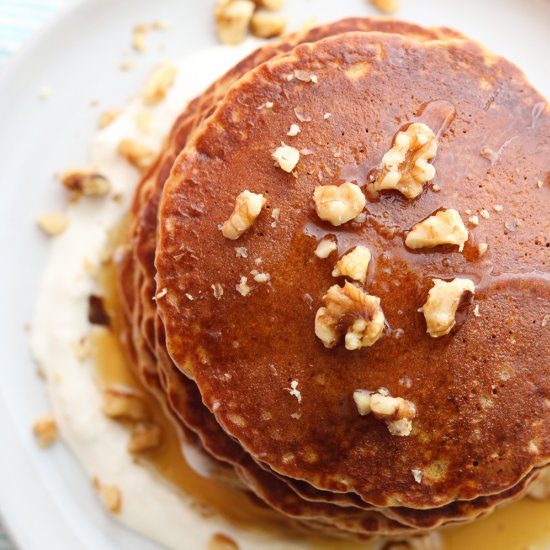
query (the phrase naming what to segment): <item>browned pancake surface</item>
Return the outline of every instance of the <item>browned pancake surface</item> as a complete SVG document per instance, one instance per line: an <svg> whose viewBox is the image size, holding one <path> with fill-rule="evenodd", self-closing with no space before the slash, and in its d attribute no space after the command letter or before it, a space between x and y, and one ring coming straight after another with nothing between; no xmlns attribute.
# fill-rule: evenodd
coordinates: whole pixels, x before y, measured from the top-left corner
<svg viewBox="0 0 550 550"><path fill-rule="evenodd" d="M504 60L489 57L478 47L467 42L419 44L393 36L356 34L299 47L294 54L263 66L236 85L190 147L178 159L163 198L161 239L157 254L160 287L169 293L159 304L167 330L170 352L181 368L193 374L206 403L225 430L257 458L284 475L305 480L321 489L356 492L373 504L430 507L511 489L532 467L546 463L550 452L547 403L550 347L547 331L541 321L550 304L547 264L547 188L537 189L536 180L546 181L549 162L550 117L544 109L537 119L532 112L543 99L527 85L520 72ZM429 189L412 203L390 192L367 204L367 222L334 228L317 220L311 198L315 184L340 182L353 176L363 185L362 175L377 166L401 125L419 116L425 104L446 101L457 111L453 121L440 137L436 164L439 194ZM336 234L341 253L358 244L366 244L374 254L366 287L381 300L391 331L372 348L351 353L340 347L327 351L313 334L313 319L324 292L334 283L331 260L318 260L313 254L319 236ZM481 318L469 317L457 333L435 340L427 337L422 316L418 312L434 277L470 276L476 283ZM505 209L472 229L463 255L451 248L411 253L404 248L404 231L440 208L487 209L501 203ZM355 389L383 387L416 403L418 410L414 433L407 439L391 436L383 422L358 415L351 396ZM235 197L245 188L265 194L270 208L281 208L281 221L273 228L268 208L237 243L225 240L216 227L229 216ZM313 153L303 157L293 178L274 166L270 154L283 140ZM255 268L254 258L262 258L261 270L271 274L272 285L254 285L251 294L244 298L234 289L240 278ZM297 107L313 118L296 138L285 137ZM318 85L284 78L296 68L317 73ZM210 287L217 282L225 288L222 300L215 300ZM302 403L288 392L292 380L298 380ZM488 241L490 251L480 260L476 243ZM247 246L249 259L236 258L234 246ZM479 154L485 147L501 153L492 161ZM414 482L411 468L424 470L423 484ZM267 100L275 103L273 110L255 109ZM410 389L399 383L405 375L413 381Z"/></svg>

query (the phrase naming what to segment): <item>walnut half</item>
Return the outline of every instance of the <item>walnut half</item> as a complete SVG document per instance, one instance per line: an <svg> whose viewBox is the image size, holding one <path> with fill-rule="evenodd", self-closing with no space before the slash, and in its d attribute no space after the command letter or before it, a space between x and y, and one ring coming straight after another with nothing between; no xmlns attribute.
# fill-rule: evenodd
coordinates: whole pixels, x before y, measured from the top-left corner
<svg viewBox="0 0 550 550"><path fill-rule="evenodd" d="M453 209L448 209L443 211L440 211L414 226L407 236L405 242L406 246L412 249L425 248L431 248L439 245L448 244L459 245L459 251L463 250L464 244L468 239L468 232L457 210Z"/></svg>
<svg viewBox="0 0 550 550"><path fill-rule="evenodd" d="M334 226L339 226L357 217L364 209L366 202L365 196L361 190L357 185L347 182L339 186L329 185L316 187L314 193L314 198L317 214L321 219L329 222Z"/></svg>
<svg viewBox="0 0 550 550"><path fill-rule="evenodd" d="M394 397L380 393L374 393L367 390L356 390L353 395L359 414L363 416L372 413L375 417L385 421L391 434L401 436L409 436L412 430L412 421L416 415L416 408L413 403L400 397Z"/></svg>
<svg viewBox="0 0 550 550"><path fill-rule="evenodd" d="M326 348L333 348L337 343L345 333L345 346L347 350L355 350L373 345L381 337L384 327L385 318L380 305L380 301L378 297L368 295L361 289L346 281L343 288L338 285L331 286L323 298L324 307L318 309L315 319L315 334L323 343Z"/></svg>
<svg viewBox="0 0 550 550"><path fill-rule="evenodd" d="M432 130L423 123L412 123L405 131L397 132L392 148L383 156L380 171L373 186L376 191L385 190L397 190L410 199L417 197L423 191L423 184L435 178L435 167L428 162L433 159L437 152L437 140Z"/></svg>
<svg viewBox="0 0 550 550"><path fill-rule="evenodd" d="M427 325L427 333L432 337L439 337L448 334L456 324L455 316L458 309L462 304L468 304L471 300L475 291L474 283L469 279L455 278L452 282L447 282L440 279L433 279L434 285L429 292L427 300L422 309Z"/></svg>
<svg viewBox="0 0 550 550"><path fill-rule="evenodd" d="M223 225L221 230L224 237L233 240L237 239L250 228L260 213L266 201L262 194L258 194L245 190L237 196L234 209L230 217Z"/></svg>

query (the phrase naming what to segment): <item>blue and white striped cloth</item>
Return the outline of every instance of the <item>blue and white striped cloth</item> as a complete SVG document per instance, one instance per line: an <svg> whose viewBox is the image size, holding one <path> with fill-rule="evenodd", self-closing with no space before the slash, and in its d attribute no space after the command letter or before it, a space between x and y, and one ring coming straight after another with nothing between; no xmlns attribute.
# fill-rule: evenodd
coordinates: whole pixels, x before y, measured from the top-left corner
<svg viewBox="0 0 550 550"><path fill-rule="evenodd" d="M4 65L8 59L19 47L19 46L47 21L57 10L68 2L68 0L0 0L0 66ZM0 538L0 549L2 549L1 542Z"/></svg>

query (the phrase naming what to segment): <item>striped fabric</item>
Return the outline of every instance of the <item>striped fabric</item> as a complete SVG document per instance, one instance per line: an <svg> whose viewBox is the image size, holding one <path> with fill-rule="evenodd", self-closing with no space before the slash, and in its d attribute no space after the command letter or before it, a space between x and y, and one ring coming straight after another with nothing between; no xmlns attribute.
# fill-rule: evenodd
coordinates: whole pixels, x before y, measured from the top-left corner
<svg viewBox="0 0 550 550"><path fill-rule="evenodd" d="M0 66L2 66L24 41L29 37L63 5L67 3L67 0L0 0ZM1 538L0 540L0 550L3 550Z"/></svg>

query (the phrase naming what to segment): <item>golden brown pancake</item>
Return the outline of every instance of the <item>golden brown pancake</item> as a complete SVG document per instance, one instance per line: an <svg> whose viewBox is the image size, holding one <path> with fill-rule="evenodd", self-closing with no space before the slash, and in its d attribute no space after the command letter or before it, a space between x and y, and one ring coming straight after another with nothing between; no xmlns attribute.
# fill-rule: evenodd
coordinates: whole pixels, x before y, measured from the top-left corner
<svg viewBox="0 0 550 550"><path fill-rule="evenodd" d="M163 195L159 244L157 250L158 287L169 291L158 304L167 331L169 352L180 369L194 377L204 401L224 430L254 457L282 475L304 480L321 490L356 493L368 504L429 508L512 490L529 471L547 464L549 453L547 401L549 344L541 319L550 302L544 234L546 188L537 189L536 180L547 181L550 119L547 110L537 108L543 101L514 66L465 41L420 43L389 35L357 32L298 47L291 54L263 65L239 80L177 160ZM435 193L429 186L414 202L389 192L367 202L367 221L336 229L317 220L310 197L322 176L322 183L337 183L352 178L365 186L364 175L377 166L402 124L422 116L423 106L438 101L437 106L452 105L457 114L440 136ZM318 239L325 234L337 235L340 254L358 244L368 244L374 258L367 283L368 292L380 297L391 330L373 347L356 352L324 348L313 332L314 313L328 287L333 284L332 262L318 260L313 254ZM467 319L456 333L436 340L427 337L419 309L434 278L472 277L482 317ZM411 253L404 246L405 231L440 208L478 211L502 203L504 210L472 228L463 255L451 248ZM358 415L352 399L354 389L385 387L417 404L414 434L407 438L392 437L382 422ZM235 197L245 188L265 194L271 208L281 208L281 221L273 228L268 208L237 244L249 249L249 259L235 257L234 242L226 241L216 227L229 216ZM273 165L271 154L296 119L296 106L313 117L291 144L313 151L301 159L294 178ZM262 258L262 269L271 275L271 286L256 285L245 298L234 289L240 277L254 269L253 258ZM295 70L315 71L318 85L284 78ZM287 390L292 380L299 381L301 404ZM216 301L210 289L215 282L224 286L224 297ZM488 240L489 252L480 259L476 244ZM411 474L412 467L424 470L420 485ZM488 148L500 154L491 160L479 154ZM257 110L265 100L276 103L272 110ZM413 381L410 389L398 383L405 375ZM311 296L313 309L303 296Z"/></svg>

